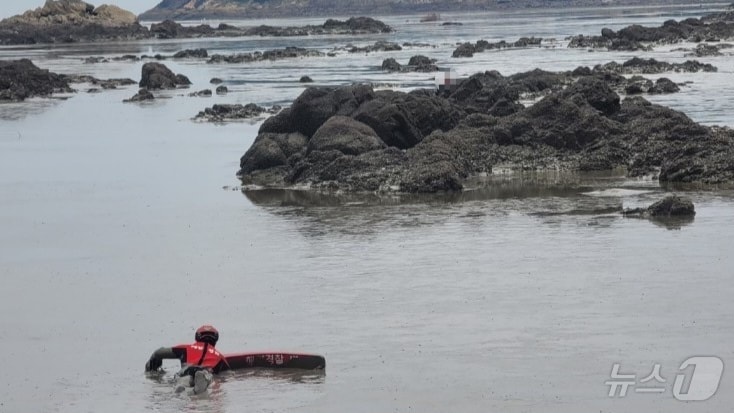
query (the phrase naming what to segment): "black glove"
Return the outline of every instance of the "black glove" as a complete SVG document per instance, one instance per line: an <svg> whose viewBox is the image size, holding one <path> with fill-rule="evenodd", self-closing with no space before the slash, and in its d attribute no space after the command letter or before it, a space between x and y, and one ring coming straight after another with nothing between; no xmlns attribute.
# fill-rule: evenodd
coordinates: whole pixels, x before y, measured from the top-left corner
<svg viewBox="0 0 734 413"><path fill-rule="evenodd" d="M145 367L145 371L148 372L156 370L162 366L162 361L163 360L152 357L146 362Z"/></svg>

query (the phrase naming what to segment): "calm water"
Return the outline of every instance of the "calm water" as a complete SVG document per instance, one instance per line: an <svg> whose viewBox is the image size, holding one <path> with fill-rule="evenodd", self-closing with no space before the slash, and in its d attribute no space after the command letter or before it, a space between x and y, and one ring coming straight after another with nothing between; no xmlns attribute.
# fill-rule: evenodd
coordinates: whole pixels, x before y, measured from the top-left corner
<svg viewBox="0 0 734 413"><path fill-rule="evenodd" d="M426 54L463 75L494 69L506 74L532 69L562 70L629 58L632 54L565 49L565 36L634 24L657 25L669 18L681 19L724 7L707 4L704 8L601 10L442 16L466 24L456 27L420 24L416 15L385 19L399 30L391 35L273 39L213 39L0 49L0 59L31 57L39 66L59 72L139 79L141 63L83 64L83 56L171 53L184 48L205 47L212 53L232 53L296 45L328 50L382 40L424 42L438 46L392 52L241 65L208 65L199 61L166 62L169 67L192 78L194 91L207 88L210 77L222 77L232 92L227 97L189 98L184 91L163 92L166 98L142 105L120 103L137 91L134 87L97 94L77 93L67 100L43 99L0 106L0 349L5 373L0 381L0 412L346 412L721 412L733 404L734 326L731 239L734 228L734 192L690 191L698 212L694 221L663 224L619 217L615 210L650 204L665 193L655 182L627 180L618 176L497 177L460 195L425 197L331 197L279 191L239 192L235 172L259 125L246 123L218 125L191 122L191 116L214 103L287 104L303 90L297 79L306 73L319 84L334 85L363 80L399 90L432 85L431 74L383 74L378 67L387 56L404 63L414 54ZM143 363L156 347L187 342L201 323L214 323L222 333L220 348L225 352L273 348L319 352L328 358L326 374L257 371L225 375L204 398L175 395L167 377L158 382L142 375ZM681 93L654 98L704 123L734 126L733 57L700 58L720 68L717 74L665 74L677 81L692 81ZM678 403L671 393L680 362L696 355L718 355L727 366L718 394L702 403ZM607 381L614 363L643 379L660 363L667 392L609 399ZM455 42L508 39L531 35L553 38L544 48L479 54L472 59L450 59ZM676 46L643 55L670 61L686 60ZM302 24L304 20L279 20L270 24Z"/></svg>

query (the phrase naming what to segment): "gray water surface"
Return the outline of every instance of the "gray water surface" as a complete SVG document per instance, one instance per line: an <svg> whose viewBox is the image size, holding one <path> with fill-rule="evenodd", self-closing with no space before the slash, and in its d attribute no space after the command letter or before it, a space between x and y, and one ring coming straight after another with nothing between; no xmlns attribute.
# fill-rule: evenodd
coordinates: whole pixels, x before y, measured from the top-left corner
<svg viewBox="0 0 734 413"><path fill-rule="evenodd" d="M618 175L493 176L460 194L428 196L353 196L281 191L240 191L235 176L241 156L253 142L259 123L217 125L190 121L197 112L215 103L287 104L304 89L296 80L306 73L325 86L364 81L402 90L433 85L432 74L384 74L378 67L386 56L405 61L414 54L428 54L463 75L495 69L506 75L532 69L562 70L629 58L634 54L565 49L563 39L570 34L597 34L602 27L619 28L632 23L659 25L666 19L698 16L721 5L703 7L543 11L442 16L466 25L448 28L417 23L419 15L386 19L399 30L395 34L349 37L207 39L0 49L0 59L31 57L38 66L59 72L139 79L141 63L83 64L83 56L169 53L192 47L206 47L212 53L232 53L296 45L329 50L349 44L363 45L379 40L426 42L438 46L393 52L238 65L210 65L196 60L165 63L194 81L191 91L166 91L154 104L121 104L136 91L135 86L91 95L81 90L66 100L40 99L0 106L0 344L4 373L0 383L0 412L347 412L722 412L734 402L729 366L734 365L732 250L734 191L697 189L686 191L696 204L696 219L680 222L659 222L621 217L620 209L648 205L674 189ZM263 349L301 350L326 355L326 373L250 371L225 374L204 398L174 394L169 379L177 363L165 363L169 374L157 380L143 375L143 365L154 348L191 341L195 327L208 322L220 328L223 353ZM665 74L676 81L693 81L679 93L653 98L707 124L732 125L734 58L724 56L699 60L719 66L716 74ZM672 384L681 361L696 355L718 355L727 366L717 395L705 402L683 404L672 397ZM614 362L642 379L659 363L667 381L665 394L628 394L626 398L609 398L607 382ZM480 53L472 59L450 59L456 41L514 39L531 35L556 38L546 48ZM206 88L211 77L221 77L233 92L225 97L189 98L187 92ZM673 46L640 55L672 61L686 60ZM293 19L265 23L297 25L311 21Z"/></svg>

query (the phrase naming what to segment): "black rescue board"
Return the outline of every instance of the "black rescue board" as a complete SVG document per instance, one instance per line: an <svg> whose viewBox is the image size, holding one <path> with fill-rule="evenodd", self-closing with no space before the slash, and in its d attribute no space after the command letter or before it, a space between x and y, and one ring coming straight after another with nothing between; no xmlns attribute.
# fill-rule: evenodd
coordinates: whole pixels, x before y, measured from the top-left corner
<svg viewBox="0 0 734 413"><path fill-rule="evenodd" d="M279 352L258 352L256 353L244 353L228 354L224 355L228 365L223 370L236 370L250 368L265 368L304 369L308 370L325 369L325 359L322 355Z"/></svg>

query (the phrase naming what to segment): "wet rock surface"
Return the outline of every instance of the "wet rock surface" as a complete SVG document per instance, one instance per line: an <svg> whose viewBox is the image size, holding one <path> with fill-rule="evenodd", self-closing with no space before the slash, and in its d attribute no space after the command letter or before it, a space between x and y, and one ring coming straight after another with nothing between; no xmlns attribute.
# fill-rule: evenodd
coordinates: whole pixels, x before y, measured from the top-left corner
<svg viewBox="0 0 734 413"><path fill-rule="evenodd" d="M150 101L155 99L154 95L147 89L140 89L138 93L137 93L129 99L123 100L124 103L130 103L137 102Z"/></svg>
<svg viewBox="0 0 734 413"><path fill-rule="evenodd" d="M281 49L267 50L262 52L244 53L229 55L214 54L209 58L208 63L228 63L232 64L256 62L261 61L270 61L309 57L322 57L326 54L316 50L296 47L288 47Z"/></svg>
<svg viewBox="0 0 734 413"><path fill-rule="evenodd" d="M431 59L422 55L418 55L411 57L407 65L402 65L393 58L388 58L383 61L381 66L382 70L392 72L434 72L442 70L435 64L437 59Z"/></svg>
<svg viewBox="0 0 734 413"><path fill-rule="evenodd" d="M11 61L0 61L0 102L7 101L15 102L38 96L49 96L55 93L74 92L69 85L69 78L37 67L29 59L22 59Z"/></svg>
<svg viewBox="0 0 734 413"><path fill-rule="evenodd" d="M116 40L137 40L149 37L148 29L138 23L137 18L134 14L112 5L104 5L97 7L79 0L53 0L47 2L41 7L0 21L0 44L72 43L77 42Z"/></svg>
<svg viewBox="0 0 734 413"><path fill-rule="evenodd" d="M153 63L145 63L142 68L142 77L139 86L150 90L161 89L174 89L178 87L186 87L191 84L190 80L185 76L180 74L175 74L167 67L160 63L151 62Z"/></svg>
<svg viewBox="0 0 734 413"><path fill-rule="evenodd" d="M195 116L195 120L215 122L221 122L241 120L256 118L266 114L273 114L278 113L281 109L278 105L271 108L267 108L251 103L246 105L236 104L217 104L200 112Z"/></svg>
<svg viewBox="0 0 734 413"><path fill-rule="evenodd" d="M188 49L180 51L173 55L173 59L192 58L208 58L208 50L201 48L199 49Z"/></svg>
<svg viewBox="0 0 734 413"><path fill-rule="evenodd" d="M569 47L596 48L605 48L609 50L627 51L644 50L650 50L652 45L663 44L672 44L684 41L699 43L706 41L717 41L721 39L734 39L734 11L721 12L699 18L689 18L681 21L671 20L665 21L660 27L647 27L639 25L631 25L616 32L607 28L603 29L600 36L587 36L581 35L570 38Z"/></svg>
<svg viewBox="0 0 734 413"><path fill-rule="evenodd" d="M634 97L622 100L615 90L620 84L619 75L584 68L569 72L554 73L537 70L505 77L496 72L479 73L460 82L455 88L440 90L418 90L408 93L392 91L375 91L369 86L357 85L334 88L307 88L290 108L267 120L261 127L256 142L242 157L240 174L243 184L270 187L306 186L323 190L424 192L459 191L467 178L476 174L489 173L498 165L519 169L607 170L622 167L632 176L651 174L666 182L732 183L734 179L734 132L725 128L713 128L699 125L680 112ZM541 100L527 108L518 102L524 93L541 93Z"/></svg>
<svg viewBox="0 0 734 413"><path fill-rule="evenodd" d="M162 39L210 37L231 37L254 36L284 37L318 35L348 35L367 34L388 33L392 32L392 28L378 20L367 17L353 17L345 21L329 19L322 25L310 25L295 27L280 27L264 25L249 27L241 27L225 24L221 24L215 28L208 25L185 26L172 20L166 20L152 25L150 31L152 36Z"/></svg>
<svg viewBox="0 0 734 413"><path fill-rule="evenodd" d="M71 83L89 83L93 85L101 87L103 89L116 89L119 87L134 85L139 83L131 79L124 78L100 79L87 75L61 75Z"/></svg>
<svg viewBox="0 0 734 413"><path fill-rule="evenodd" d="M378 41L371 45L360 47L352 46L347 48L349 53L365 53L378 52L395 51L399 51L403 48L398 44L393 42L383 41Z"/></svg>
<svg viewBox="0 0 734 413"><path fill-rule="evenodd" d="M635 57L621 64L614 62L595 66L594 70L611 72L621 74L656 74L668 72L684 72L693 73L701 71L704 72L716 72L717 68L710 64L706 64L693 60L689 60L683 63L671 63L650 59Z"/></svg>
<svg viewBox="0 0 734 413"><path fill-rule="evenodd" d="M393 30L381 21L366 17L354 17L345 21L330 19L321 25L310 25L298 27L275 27L271 26L241 27L224 24L214 27L207 25L185 26L172 20L165 20L151 25L150 29L140 24L136 16L130 12L111 5L104 5L97 7L80 0L49 0L43 7L0 21L0 44L6 45L17 44L62 43L105 41L136 40L155 38L162 39L171 39L213 37L274 36L343 35L388 33Z"/></svg>
<svg viewBox="0 0 734 413"><path fill-rule="evenodd" d="M195 92L189 94L190 97L210 97L213 95L212 90L208 89L205 89Z"/></svg>
<svg viewBox="0 0 734 413"><path fill-rule="evenodd" d="M476 53L480 53L489 50L498 50L514 48L540 47L542 42L542 38L529 37L531 38L523 37L514 42L501 41L492 43L485 40L480 40L473 44L468 42L462 44L457 47L452 54L452 57L456 58L463 57L472 57Z"/></svg>
<svg viewBox="0 0 734 413"><path fill-rule="evenodd" d="M646 208L624 209L623 214L627 216L658 217L656 218L681 217L690 217L695 216L695 208L692 200L686 197L682 197L677 195L668 195L663 199L654 203Z"/></svg>

